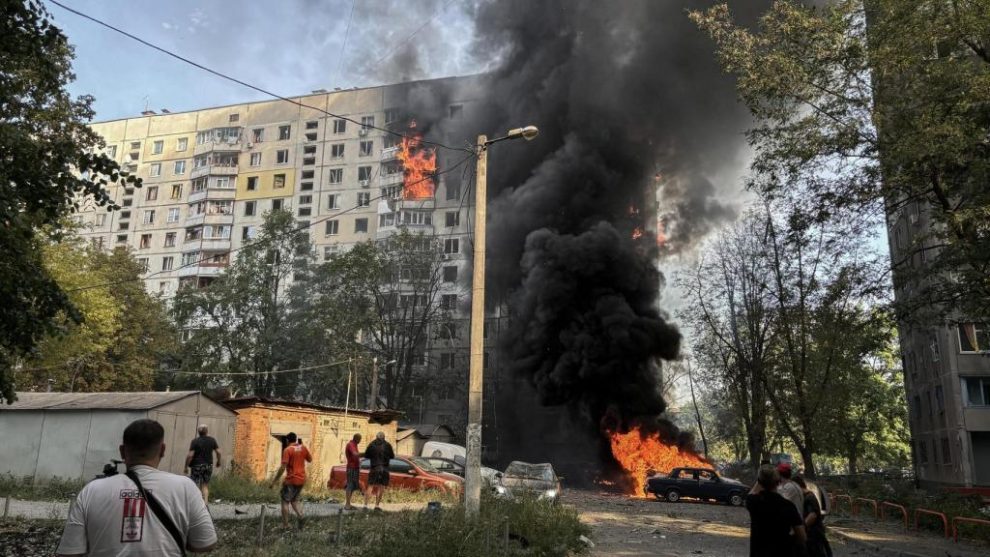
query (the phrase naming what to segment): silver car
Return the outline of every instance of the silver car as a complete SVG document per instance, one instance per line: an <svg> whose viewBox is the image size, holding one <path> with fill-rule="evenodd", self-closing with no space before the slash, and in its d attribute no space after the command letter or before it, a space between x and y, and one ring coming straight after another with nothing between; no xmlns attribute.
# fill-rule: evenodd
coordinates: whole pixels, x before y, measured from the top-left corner
<svg viewBox="0 0 990 557"><path fill-rule="evenodd" d="M511 497L524 494L535 497L540 500L556 503L559 499L561 488L560 481L551 464L547 463L534 464L518 461L513 461L498 478L498 482L494 487L495 495L503 497Z"/></svg>

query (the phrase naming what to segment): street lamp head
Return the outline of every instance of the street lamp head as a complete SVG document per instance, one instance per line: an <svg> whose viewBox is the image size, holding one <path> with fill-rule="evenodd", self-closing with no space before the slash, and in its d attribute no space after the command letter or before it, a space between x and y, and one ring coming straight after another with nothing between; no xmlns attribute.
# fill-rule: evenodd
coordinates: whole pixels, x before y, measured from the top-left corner
<svg viewBox="0 0 990 557"><path fill-rule="evenodd" d="M528 141L532 140L539 135L538 127L531 125L520 128L516 128L509 131L506 138L515 139L521 137Z"/></svg>

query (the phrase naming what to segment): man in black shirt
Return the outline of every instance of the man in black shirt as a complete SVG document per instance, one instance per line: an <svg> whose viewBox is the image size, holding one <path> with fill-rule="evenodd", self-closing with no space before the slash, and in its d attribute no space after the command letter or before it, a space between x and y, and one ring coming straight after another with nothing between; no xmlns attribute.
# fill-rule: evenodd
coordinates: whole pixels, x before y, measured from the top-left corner
<svg viewBox="0 0 990 557"><path fill-rule="evenodd" d="M776 489L781 477L772 465L765 465L760 468L758 480L746 497L746 505L751 517L750 557L794 557L797 547L803 547L806 541L805 528L801 517L794 505L777 493Z"/></svg>
<svg viewBox="0 0 990 557"><path fill-rule="evenodd" d="M366 448L365 455L369 460L369 469L368 482L369 488L365 492L365 507L367 507L369 495L373 495L375 499L375 509L380 511L380 504L389 482L389 463L395 456L392 447L385 439L384 432L378 432L375 439Z"/></svg>
<svg viewBox="0 0 990 557"><path fill-rule="evenodd" d="M191 442L185 463L185 468L189 473L190 478L196 483L200 490L204 500L208 505L209 485L213 469L213 453L216 452L216 469L221 467L221 455L217 441L212 437L208 435L208 427L201 424L198 429L198 437Z"/></svg>

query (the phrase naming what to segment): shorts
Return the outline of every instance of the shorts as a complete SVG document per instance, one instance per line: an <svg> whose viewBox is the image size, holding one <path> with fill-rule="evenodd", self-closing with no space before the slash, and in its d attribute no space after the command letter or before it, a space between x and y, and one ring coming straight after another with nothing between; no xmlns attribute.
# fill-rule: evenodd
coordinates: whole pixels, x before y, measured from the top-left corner
<svg viewBox="0 0 990 557"><path fill-rule="evenodd" d="M195 464L190 467L190 477L197 486L208 485L210 482L212 476L213 466L212 464Z"/></svg>
<svg viewBox="0 0 990 557"><path fill-rule="evenodd" d="M370 470L368 481L369 485L375 485L388 486L389 482L389 470L385 467L376 467Z"/></svg>
<svg viewBox="0 0 990 557"><path fill-rule="evenodd" d="M360 469L350 469L350 468L346 470L346 481L345 490L349 492L357 491L361 491L360 484Z"/></svg>
<svg viewBox="0 0 990 557"><path fill-rule="evenodd" d="M303 489L302 485L298 485L283 484L280 494L283 502L288 503L298 501L299 498Z"/></svg>

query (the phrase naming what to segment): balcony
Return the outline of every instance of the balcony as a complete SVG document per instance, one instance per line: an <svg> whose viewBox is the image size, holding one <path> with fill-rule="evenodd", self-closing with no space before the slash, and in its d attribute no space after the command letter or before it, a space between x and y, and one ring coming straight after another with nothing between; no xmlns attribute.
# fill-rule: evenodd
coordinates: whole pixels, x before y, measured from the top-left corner
<svg viewBox="0 0 990 557"><path fill-rule="evenodd" d="M224 252L229 251L231 247L230 238L197 238L184 241L182 248L182 253L188 253L200 251L211 251Z"/></svg>
<svg viewBox="0 0 990 557"><path fill-rule="evenodd" d="M238 172L238 165L212 164L209 164L193 169L190 175L190 179L194 179L208 175L236 175Z"/></svg>
<svg viewBox="0 0 990 557"><path fill-rule="evenodd" d="M241 152L242 146L239 138L225 141L209 141L205 143L196 145L194 149L194 155L204 154L214 152Z"/></svg>
<svg viewBox="0 0 990 557"><path fill-rule="evenodd" d="M404 174L400 172L398 173L390 174L386 174L381 176L380 181L381 186L386 186L402 184L404 179Z"/></svg>
<svg viewBox="0 0 990 557"><path fill-rule="evenodd" d="M236 188L208 188L200 191L191 193L188 199L188 203L193 203L205 200L234 200L236 193Z"/></svg>
<svg viewBox="0 0 990 557"><path fill-rule="evenodd" d="M380 161L383 162L395 160L397 156L397 154L400 150L400 146L392 146L394 147L384 148L381 151Z"/></svg>
<svg viewBox="0 0 990 557"><path fill-rule="evenodd" d="M225 270L226 265L217 265L203 262L197 265L192 265L180 268L177 272L178 278L200 276L217 277Z"/></svg>
<svg viewBox="0 0 990 557"><path fill-rule="evenodd" d="M185 223L186 227L196 226L206 224L232 224L235 216L231 213L225 214L217 213L213 214L201 213L199 214L187 216Z"/></svg>

